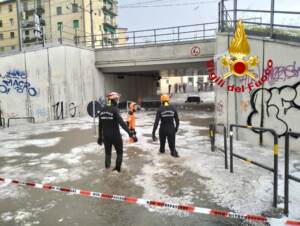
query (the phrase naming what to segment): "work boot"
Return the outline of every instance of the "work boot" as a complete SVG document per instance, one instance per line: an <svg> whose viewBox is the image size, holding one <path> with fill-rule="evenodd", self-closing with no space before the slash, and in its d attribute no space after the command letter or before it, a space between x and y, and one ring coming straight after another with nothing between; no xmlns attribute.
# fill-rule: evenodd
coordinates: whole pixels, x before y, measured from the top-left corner
<svg viewBox="0 0 300 226"><path fill-rule="evenodd" d="M171 152L171 156L175 158L179 158L179 156L177 152Z"/></svg>
<svg viewBox="0 0 300 226"><path fill-rule="evenodd" d="M116 171L120 173L121 171L121 169L116 167L114 167L113 171Z"/></svg>
<svg viewBox="0 0 300 226"><path fill-rule="evenodd" d="M165 150L159 150L159 154L164 154L165 152Z"/></svg>

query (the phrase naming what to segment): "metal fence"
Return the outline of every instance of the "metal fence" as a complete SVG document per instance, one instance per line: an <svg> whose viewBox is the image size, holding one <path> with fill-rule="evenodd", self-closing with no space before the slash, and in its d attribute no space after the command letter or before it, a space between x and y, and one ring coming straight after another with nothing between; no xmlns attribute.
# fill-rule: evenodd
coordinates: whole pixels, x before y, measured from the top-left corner
<svg viewBox="0 0 300 226"><path fill-rule="evenodd" d="M292 181L300 183L300 178L292 175L291 176L289 168L290 162L290 137L298 138L300 137L300 133L292 132L287 132L285 136L285 168L284 187L284 212L287 216L289 212L289 180L294 180Z"/></svg>
<svg viewBox="0 0 300 226"><path fill-rule="evenodd" d="M218 28L218 22L212 22L210 23L205 23L189 25L172 27L159 28L143 30L139 30L126 32L121 32L113 34L109 34L95 35L94 37L95 47L98 48L109 47L132 46L152 44L176 42L197 40L201 40L214 39ZM92 40L90 36L78 36L78 45L91 45Z"/></svg>
<svg viewBox="0 0 300 226"><path fill-rule="evenodd" d="M300 11L291 11L275 10L276 1L277 3L280 0L269 0L270 6L269 10L253 9L245 9L239 8L238 1L236 0L222 0L219 2L218 23L218 30L222 32L232 32L238 19L242 19L244 23L247 34L273 38L283 40L300 42L300 23L296 23L295 25L285 23L277 22L280 16L282 17L295 16L300 16ZM244 20L249 16L245 16L248 12L251 16L255 15L259 15L260 21L254 21ZM295 0L295 5L299 4L299 0ZM264 19L267 15L269 19Z"/></svg>
<svg viewBox="0 0 300 226"><path fill-rule="evenodd" d="M233 173L233 157L235 157L243 160L251 164L255 165L271 172L273 172L274 177L273 178L273 206L277 208L277 204L278 184L278 136L275 131L275 130L267 128L255 127L254 127L247 125L243 125L231 124L230 127L230 172ZM241 155L234 153L233 152L233 130L234 126L236 128L241 128L255 130L265 132L270 132L272 135L274 139L274 145L273 152L274 160L273 164L274 164L273 168L270 167L258 162L249 159Z"/></svg>

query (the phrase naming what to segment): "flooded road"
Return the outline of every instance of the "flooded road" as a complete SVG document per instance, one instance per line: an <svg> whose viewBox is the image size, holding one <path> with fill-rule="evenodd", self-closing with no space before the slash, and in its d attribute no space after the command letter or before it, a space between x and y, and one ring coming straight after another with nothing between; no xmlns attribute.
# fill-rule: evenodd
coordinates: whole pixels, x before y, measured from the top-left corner
<svg viewBox="0 0 300 226"><path fill-rule="evenodd" d="M177 148L180 156L179 160L171 157L168 148L165 154L158 154L158 143L153 143L151 138L152 124L154 120L154 112L146 112L139 115L137 121L137 131L139 140L138 144L127 144L127 136L123 136L125 146L124 151L123 171L119 174L104 168L104 149L96 144L96 138L91 127L91 120L87 118L31 125L19 128L13 127L7 130L7 137L2 139L1 143L0 166L0 176L22 180L33 180L39 183L44 183L93 191L158 200L179 204L189 204L202 207L229 210L216 204L212 195L205 185L212 179L193 172L185 164L194 164L189 162L194 152L198 152L198 148L191 150L193 143L198 143L198 147L207 148L209 144L208 135L208 124L213 118L210 112L194 113L180 112L181 124L177 139ZM0 185L0 225L88 225L94 226L119 225L133 226L188 225L205 225L209 226L230 225L242 225L238 221L225 218L183 213L179 211L159 208L145 207L134 204L128 204L114 201L68 195L55 192L4 184ZM112 164L115 159L115 153L113 153Z"/></svg>

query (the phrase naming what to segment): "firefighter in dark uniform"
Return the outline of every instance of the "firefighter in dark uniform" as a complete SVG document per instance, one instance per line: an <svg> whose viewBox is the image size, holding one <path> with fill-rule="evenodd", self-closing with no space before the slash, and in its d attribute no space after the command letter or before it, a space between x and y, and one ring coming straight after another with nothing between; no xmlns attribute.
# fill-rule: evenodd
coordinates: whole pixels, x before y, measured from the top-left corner
<svg viewBox="0 0 300 226"><path fill-rule="evenodd" d="M123 143L122 138L120 132L119 125L127 132L130 137L134 139L134 134L130 131L128 127L120 115L117 107L120 96L117 92L112 92L107 95L107 105L103 108L101 110L99 114L99 135L97 143L101 146L104 142L105 150L105 168L110 168L111 162L112 146L114 146L117 154L116 163L114 170L121 172L121 167L123 155Z"/></svg>
<svg viewBox="0 0 300 226"><path fill-rule="evenodd" d="M160 153L164 153L165 151L165 147L166 139L168 140L169 148L170 148L171 156L175 157L179 157L175 146L176 134L178 130L179 125L179 121L178 114L175 108L169 105L169 96L167 95L162 95L160 99L161 99L162 106L158 109L153 129L152 136L153 141L156 141L157 139L155 135L156 130L160 120L161 122L159 131L160 147ZM175 120L175 124L174 126L174 122Z"/></svg>

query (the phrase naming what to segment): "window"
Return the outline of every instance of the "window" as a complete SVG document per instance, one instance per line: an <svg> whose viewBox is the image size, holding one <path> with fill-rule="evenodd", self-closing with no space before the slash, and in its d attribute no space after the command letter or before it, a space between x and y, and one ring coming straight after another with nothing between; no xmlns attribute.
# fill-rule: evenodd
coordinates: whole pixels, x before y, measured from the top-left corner
<svg viewBox="0 0 300 226"><path fill-rule="evenodd" d="M25 33L26 37L27 36L30 34L29 30L26 30Z"/></svg>
<svg viewBox="0 0 300 226"><path fill-rule="evenodd" d="M102 31L101 25L99 25L99 31Z"/></svg>
<svg viewBox="0 0 300 226"><path fill-rule="evenodd" d="M62 7L57 7L56 9L57 15L62 15Z"/></svg>
<svg viewBox="0 0 300 226"><path fill-rule="evenodd" d="M10 3L8 6L9 10L9 12L12 12L13 11L13 7Z"/></svg>
<svg viewBox="0 0 300 226"><path fill-rule="evenodd" d="M0 33L0 40L3 40L4 38L3 34Z"/></svg>
<svg viewBox="0 0 300 226"><path fill-rule="evenodd" d="M72 5L72 12L74 13L78 12L78 4L74 3Z"/></svg>
<svg viewBox="0 0 300 226"><path fill-rule="evenodd" d="M74 29L78 29L79 27L79 20L73 20L73 27Z"/></svg>
<svg viewBox="0 0 300 226"><path fill-rule="evenodd" d="M3 27L3 23L1 19L0 22L0 27Z"/></svg>
<svg viewBox="0 0 300 226"><path fill-rule="evenodd" d="M42 7L41 0L37 0L37 8L41 8Z"/></svg>
<svg viewBox="0 0 300 226"><path fill-rule="evenodd" d="M61 22L57 22L57 27L58 31L62 30L63 26L63 23Z"/></svg>
<svg viewBox="0 0 300 226"><path fill-rule="evenodd" d="M15 33L14 32L10 32L10 38L13 39L15 38Z"/></svg>
<svg viewBox="0 0 300 226"><path fill-rule="evenodd" d="M28 11L28 2L23 2L23 7L24 11Z"/></svg>
<svg viewBox="0 0 300 226"><path fill-rule="evenodd" d="M14 23L14 22L13 18L10 18L10 24L13 25Z"/></svg>

